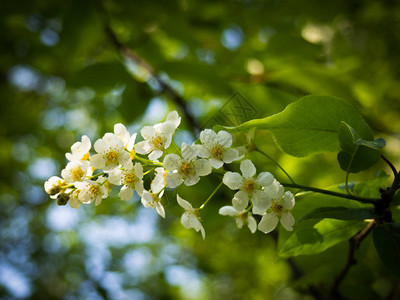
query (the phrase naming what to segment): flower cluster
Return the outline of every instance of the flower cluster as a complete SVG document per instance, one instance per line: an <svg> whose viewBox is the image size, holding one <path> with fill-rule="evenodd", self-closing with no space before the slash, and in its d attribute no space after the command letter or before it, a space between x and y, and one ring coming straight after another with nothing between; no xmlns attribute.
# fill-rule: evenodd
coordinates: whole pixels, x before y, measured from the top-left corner
<svg viewBox="0 0 400 300"><path fill-rule="evenodd" d="M166 121L152 126L145 126L140 131L143 140L136 143L137 133L131 135L123 124L115 124L113 133L107 133L94 143L94 153L90 153L92 144L87 135L71 146L71 153L65 154L68 161L66 166L61 172L61 177L54 176L44 183L45 190L60 205L68 205L77 209L83 204L95 202L96 206L109 196L110 190L115 186L121 186L118 196L121 200L128 201L133 197L135 190L143 206L155 209L160 216L165 218L165 210L162 204L165 188L172 189L177 188L181 185L191 186L197 184L201 177L209 175L214 171L219 174L224 173L222 182L217 188L224 184L230 189L236 191L232 200L232 206L224 206L218 211L222 215L234 217L238 228L246 224L253 234L257 229L265 233L272 231L280 221L285 230L292 230L295 221L290 212L296 202L291 192L285 192L283 187L270 172L262 172L257 175L256 169L251 160L245 158L247 146L232 147L233 139L232 135L225 131L214 132L211 128L201 131L199 140L191 145L184 142L177 153L171 153L170 146L174 144L173 136L180 123L181 119L175 110L167 115ZM205 231L200 218L200 212L216 192L216 189L199 208L194 208L191 203L177 195L177 203L185 210L180 221L185 228L193 228L205 238ZM221 167L240 160L240 173L228 171ZM150 186L145 186L144 179L146 175L153 176ZM258 225L254 215L260 215ZM255 134L253 129L249 135Z"/></svg>

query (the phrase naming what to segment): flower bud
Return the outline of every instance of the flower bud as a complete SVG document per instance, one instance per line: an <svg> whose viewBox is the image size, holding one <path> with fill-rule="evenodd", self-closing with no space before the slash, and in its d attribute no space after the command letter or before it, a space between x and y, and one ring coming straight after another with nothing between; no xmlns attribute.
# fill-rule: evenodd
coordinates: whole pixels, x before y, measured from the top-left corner
<svg viewBox="0 0 400 300"><path fill-rule="evenodd" d="M50 195L55 195L59 193L61 191L62 187L65 183L65 181L59 177L55 176L52 176L49 180L45 182L44 186L46 193L48 193Z"/></svg>
<svg viewBox="0 0 400 300"><path fill-rule="evenodd" d="M66 205L68 203L69 199L69 194L65 193L60 193L57 197L56 201L57 205L62 206Z"/></svg>

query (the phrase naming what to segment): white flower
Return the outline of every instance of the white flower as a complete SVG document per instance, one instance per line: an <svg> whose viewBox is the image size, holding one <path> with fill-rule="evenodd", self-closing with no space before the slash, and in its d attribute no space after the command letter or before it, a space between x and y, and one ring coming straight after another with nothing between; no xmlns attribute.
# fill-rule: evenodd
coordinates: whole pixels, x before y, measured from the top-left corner
<svg viewBox="0 0 400 300"><path fill-rule="evenodd" d="M90 157L90 162L94 168L104 168L105 171L110 171L115 168L121 165L127 168L132 167L132 162L129 153L124 150L124 145L120 138L114 134L110 133L106 133L103 138L96 141L94 145L95 150L99 154L96 154Z"/></svg>
<svg viewBox="0 0 400 300"><path fill-rule="evenodd" d="M168 174L168 171L166 171L161 167L155 168L156 175L151 184L151 191L144 190L142 196L141 201L144 207L150 207L154 208L161 217L165 218L165 211L163 206L161 203L161 199L164 193L164 189L166 185L165 180L166 174Z"/></svg>
<svg viewBox="0 0 400 300"><path fill-rule="evenodd" d="M82 203L80 199L79 198L79 194L81 190L77 189L70 194L69 203L70 207L73 208L78 209L81 205Z"/></svg>
<svg viewBox="0 0 400 300"><path fill-rule="evenodd" d="M244 211L239 211L234 208L235 207L229 206L220 207L219 214L226 216L230 216L235 218L235 220L237 227L241 229L243 226L243 224L247 224L248 227L252 233L256 233L255 232L257 228L257 224L255 219L250 212Z"/></svg>
<svg viewBox="0 0 400 300"><path fill-rule="evenodd" d="M96 206L100 204L101 204L102 199L108 197L108 190L103 183L104 183L105 178L100 177L97 181L88 180L81 182L75 182L75 185L78 190L78 200L83 203L85 204L89 204L93 202L94 200Z"/></svg>
<svg viewBox="0 0 400 300"><path fill-rule="evenodd" d="M285 193L282 185L278 181L274 180L273 184L265 189L265 190L270 196L272 200L271 206L263 216L261 220L258 225L258 229L264 233L268 233L272 231L277 225L279 221L286 230L292 231L295 221L292 215L289 211L293 208L295 203L295 199L292 193L288 191Z"/></svg>
<svg viewBox="0 0 400 300"><path fill-rule="evenodd" d="M66 185L66 184L65 180L61 178L56 176L51 176L44 184L44 188L47 194L51 195L55 195L59 193L64 185Z"/></svg>
<svg viewBox="0 0 400 300"><path fill-rule="evenodd" d="M165 218L165 211L163 206L161 203L161 198L163 195L164 191L160 191L162 192L160 194L154 193L144 190L142 196L141 201L144 207L150 207L154 208L161 217Z"/></svg>
<svg viewBox="0 0 400 300"><path fill-rule="evenodd" d="M132 150L134 146L137 134L135 133L131 136L130 134L124 125L120 123L118 123L114 125L114 134L120 138L123 143L125 149L129 150L127 151L132 151Z"/></svg>
<svg viewBox="0 0 400 300"><path fill-rule="evenodd" d="M145 155L149 154L149 159L155 161L163 155L163 151L169 147L172 141L172 137L177 127L179 126L181 118L178 115L176 111L172 111L167 115L167 119L164 123L159 123L153 126L146 126L141 129L141 134L145 141L140 142L135 145L135 150L137 153Z"/></svg>
<svg viewBox="0 0 400 300"><path fill-rule="evenodd" d="M62 170L61 174L65 181L69 183L73 183L77 181L81 181L85 180L86 176L91 176L92 174L92 169L90 163L87 161L79 160L75 160L70 162L66 165L65 169Z"/></svg>
<svg viewBox="0 0 400 300"><path fill-rule="evenodd" d="M123 185L118 195L121 199L127 201L131 199L133 195L133 191L136 190L139 195L142 195L143 191L143 166L138 162L132 167L128 167L123 170L117 168L111 171L108 178L110 183L117 185Z"/></svg>
<svg viewBox="0 0 400 300"><path fill-rule="evenodd" d="M272 184L274 178L272 174L268 172L262 172L255 179L256 169L254 165L249 159L241 161L240 168L242 175L235 172L228 172L224 174L223 183L233 190L239 190L234 196L233 201L232 199L233 206L236 210L241 211L245 210L248 205L250 199L253 204L253 214L262 214L269 208L271 203L269 194L262 189Z"/></svg>
<svg viewBox="0 0 400 300"><path fill-rule="evenodd" d="M91 142L88 136L84 135L81 139L81 142L77 142L75 143L71 146L71 150L72 154L70 153L66 153L66 157L69 161L82 160L87 160L89 157L89 151L91 147Z"/></svg>
<svg viewBox="0 0 400 300"><path fill-rule="evenodd" d="M162 191L166 186L166 182L165 179L169 172L165 170L165 169L161 167L157 167L156 170L155 168L156 174L152 182L151 183L151 191L154 193L158 193Z"/></svg>
<svg viewBox="0 0 400 300"><path fill-rule="evenodd" d="M185 209L185 211L181 218L181 222L184 227L188 229L193 228L196 232L201 231L201 233L204 240L205 238L205 231L200 221L199 222L199 217L198 210L194 209L191 204L187 201L183 199L178 195L177 196L177 201L180 206Z"/></svg>
<svg viewBox="0 0 400 300"><path fill-rule="evenodd" d="M209 129L204 129L200 134L200 140L203 145L196 145L200 157L209 158L210 163L213 167L217 169L221 167L225 163L231 163L231 162L239 159L238 155L240 155L236 149L230 149L232 142L232 135L225 131L219 131L217 135L213 130Z"/></svg>
<svg viewBox="0 0 400 300"><path fill-rule="evenodd" d="M195 148L183 142L182 147L182 158L175 154L167 154L164 159L163 164L164 168L170 171L174 171L169 173L165 179L168 187L173 188L177 187L183 182L188 186L194 185L200 180L200 176L205 176L211 173L212 169L207 159L197 159L197 152Z"/></svg>

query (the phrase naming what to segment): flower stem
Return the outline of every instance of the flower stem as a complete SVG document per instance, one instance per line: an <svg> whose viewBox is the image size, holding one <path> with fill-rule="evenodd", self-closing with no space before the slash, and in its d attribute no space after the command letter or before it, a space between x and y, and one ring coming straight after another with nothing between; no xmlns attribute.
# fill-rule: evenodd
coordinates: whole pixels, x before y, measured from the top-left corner
<svg viewBox="0 0 400 300"><path fill-rule="evenodd" d="M222 185L223 184L222 180L221 182L210 195L205 201L199 208L199 210L203 209L205 206L211 199Z"/></svg>
<svg viewBox="0 0 400 300"><path fill-rule="evenodd" d="M263 155L269 159L281 169L282 171L288 178L292 183L293 184L295 184L294 180L292 178L284 169L279 163L270 156L261 150L256 146L255 147L255 151L256 151Z"/></svg>
<svg viewBox="0 0 400 300"><path fill-rule="evenodd" d="M340 193L328 190L321 189L297 184L287 183L281 183L283 186L288 187L297 188L302 190L315 192L328 195L344 198L361 202L362 203L369 203L373 204L380 200L381 199L373 198L361 197L349 194Z"/></svg>

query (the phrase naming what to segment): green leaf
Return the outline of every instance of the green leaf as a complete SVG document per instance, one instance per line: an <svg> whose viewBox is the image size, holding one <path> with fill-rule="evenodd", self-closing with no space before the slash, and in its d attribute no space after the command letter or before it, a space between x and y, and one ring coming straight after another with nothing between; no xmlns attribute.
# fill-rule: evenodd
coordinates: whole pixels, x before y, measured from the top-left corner
<svg viewBox="0 0 400 300"><path fill-rule="evenodd" d="M373 219L381 216L375 213L374 208L357 208L335 207L320 207L315 209L308 214L303 217L299 221L310 219L321 219L326 218L342 220L356 220Z"/></svg>
<svg viewBox="0 0 400 300"><path fill-rule="evenodd" d="M341 168L345 171L355 173L369 168L380 160L380 149L386 144L382 138L375 141L370 141L362 139L353 127L342 121L340 127L338 136L340 144L341 150L338 154L338 160Z"/></svg>
<svg viewBox="0 0 400 300"><path fill-rule="evenodd" d="M355 185L354 188L354 193L359 196L363 197L380 198L381 196L380 191L379 193L380 188L385 188L389 186L390 185L388 181L390 177L391 176L387 174L383 171L378 171L375 178L364 181Z"/></svg>
<svg viewBox="0 0 400 300"><path fill-rule="evenodd" d="M340 242L347 240L356 233L364 226L364 222L354 221L345 221L339 220L325 219L315 224L313 227L308 227L302 228L292 234L282 247L280 251L280 256L285 257L314 254L319 253Z"/></svg>
<svg viewBox="0 0 400 300"><path fill-rule="evenodd" d="M400 223L387 223L380 226L375 227L373 231L373 239L375 247L381 260L386 267L390 271L397 276L400 277Z"/></svg>
<svg viewBox="0 0 400 300"><path fill-rule="evenodd" d="M352 126L360 135L364 140L371 140L373 136L370 128L366 122L354 107L350 103L338 98L327 96L315 96L311 95L303 98L296 102L290 104L280 113L261 119L257 119L246 122L235 128L226 128L229 130L247 130L253 127L260 129L266 129L270 131L274 137L275 141L282 151L294 156L300 157L321 152L334 152L339 150L338 136L339 128L342 121L344 121Z"/></svg>

